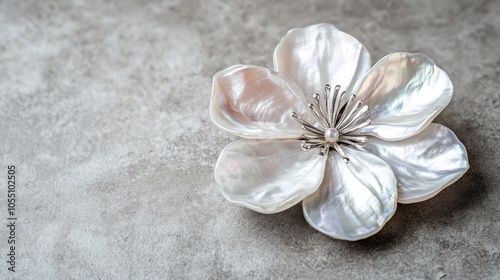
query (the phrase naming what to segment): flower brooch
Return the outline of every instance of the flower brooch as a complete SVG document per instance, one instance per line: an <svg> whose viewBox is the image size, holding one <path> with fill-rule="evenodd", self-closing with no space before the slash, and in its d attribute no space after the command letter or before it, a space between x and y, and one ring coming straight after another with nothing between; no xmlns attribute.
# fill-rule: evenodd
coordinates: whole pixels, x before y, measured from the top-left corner
<svg viewBox="0 0 500 280"><path fill-rule="evenodd" d="M302 201L303 212L308 223L320 232L338 239L355 240L366 238L378 232L395 212L397 203L413 203L429 199L461 177L469 167L465 148L449 128L431 122L451 100L453 87L448 75L425 55L401 52L388 55L371 67L369 52L359 41L330 24L318 24L312 26L290 30L276 47L274 54L274 71L257 66L236 65L216 73L213 80L210 114L216 125L225 131L243 138L230 144L222 151L215 169L215 180L226 200L259 212L268 214L283 211Z"/></svg>

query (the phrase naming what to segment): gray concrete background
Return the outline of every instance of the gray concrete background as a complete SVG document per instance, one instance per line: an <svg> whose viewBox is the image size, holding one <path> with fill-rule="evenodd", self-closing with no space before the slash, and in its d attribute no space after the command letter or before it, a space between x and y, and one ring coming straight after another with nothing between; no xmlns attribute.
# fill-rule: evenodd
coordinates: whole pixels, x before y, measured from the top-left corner
<svg viewBox="0 0 500 280"><path fill-rule="evenodd" d="M26 1L2 0L0 4L0 128L1 177L0 200L1 225L7 223L6 187L7 165L17 166L17 273L7 273L7 227L0 226L0 279L215 279L232 278L435 279L500 279L500 199L499 178L500 104L499 87L500 1L415 1L401 0L355 1L245 2L237 0L195 1L96 1L56 0ZM273 49L288 29L329 21L359 39L372 53L373 62L394 51L424 52L449 73L455 87L455 94L450 104L435 121L451 128L468 148L471 168L463 178L431 200L413 205L399 205L396 214L380 233L364 241L348 242L331 239L311 228L303 217L300 205L280 214L262 215L226 202L215 186L212 170L220 151L235 138L220 131L211 123L208 111L212 74L234 64L252 64L271 67Z"/></svg>

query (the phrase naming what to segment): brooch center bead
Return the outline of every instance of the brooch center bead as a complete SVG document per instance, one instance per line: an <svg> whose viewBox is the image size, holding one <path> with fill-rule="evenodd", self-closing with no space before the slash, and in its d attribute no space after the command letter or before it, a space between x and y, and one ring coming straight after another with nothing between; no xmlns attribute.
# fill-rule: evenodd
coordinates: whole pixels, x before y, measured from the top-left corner
<svg viewBox="0 0 500 280"><path fill-rule="evenodd" d="M343 159L347 164L349 160L343 151L340 145L350 145L362 150L367 140L367 136L362 136L352 133L359 129L370 125L371 120L362 118L368 112L369 107L360 100L354 102L356 95L347 96L346 91L340 92L340 87L338 84L331 93L331 86L327 83L324 90L324 102L321 102L321 96L317 93L313 95L316 104L308 103L311 115L316 121L314 125L298 116L294 111L291 116L300 124L306 133L302 135L300 139L303 140L301 145L304 150L315 148L320 148L319 154L322 156L326 155L330 149L335 150Z"/></svg>
<svg viewBox="0 0 500 280"><path fill-rule="evenodd" d="M324 137L327 142L329 142L333 143L338 141L340 135L338 131L334 128L329 128L325 130Z"/></svg>

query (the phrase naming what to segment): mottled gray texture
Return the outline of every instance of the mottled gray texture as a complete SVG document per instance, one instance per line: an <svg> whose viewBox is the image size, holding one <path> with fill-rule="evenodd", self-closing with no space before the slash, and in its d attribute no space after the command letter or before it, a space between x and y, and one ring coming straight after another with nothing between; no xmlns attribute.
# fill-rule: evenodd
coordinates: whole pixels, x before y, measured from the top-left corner
<svg viewBox="0 0 500 280"><path fill-rule="evenodd" d="M224 0L212 1L76 1L71 0L31 1L2 0L0 4L0 139L1 167L0 209L2 221L6 221L6 165L15 164L18 170L18 263L16 274L6 273L7 228L0 226L0 278L31 279L290 278L469 279L500 279L500 181L499 172L500 110L499 87L500 1L308 1L285 2ZM358 242L337 241L317 232L305 222L300 205L280 214L262 215L226 202L214 184L213 169L220 151L235 138L220 131L211 123L208 111L212 74L235 63L272 67L272 51L288 29L317 23L330 22L359 39L372 53L373 62L394 51L424 52L449 74L456 89L450 104L435 121L451 128L467 147L471 168L463 178L429 201L411 205L400 205L392 220L374 237Z"/></svg>

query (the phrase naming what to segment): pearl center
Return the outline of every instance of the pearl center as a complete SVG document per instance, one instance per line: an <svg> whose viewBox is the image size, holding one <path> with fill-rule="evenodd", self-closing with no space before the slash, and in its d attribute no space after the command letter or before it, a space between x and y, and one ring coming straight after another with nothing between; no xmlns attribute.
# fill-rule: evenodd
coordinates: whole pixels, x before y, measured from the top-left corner
<svg viewBox="0 0 500 280"><path fill-rule="evenodd" d="M333 143L338 141L340 135L337 129L333 128L329 128L325 130L324 137L327 142L331 142Z"/></svg>

